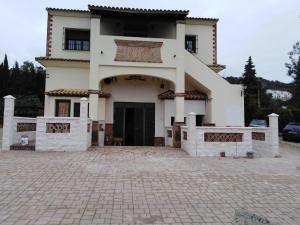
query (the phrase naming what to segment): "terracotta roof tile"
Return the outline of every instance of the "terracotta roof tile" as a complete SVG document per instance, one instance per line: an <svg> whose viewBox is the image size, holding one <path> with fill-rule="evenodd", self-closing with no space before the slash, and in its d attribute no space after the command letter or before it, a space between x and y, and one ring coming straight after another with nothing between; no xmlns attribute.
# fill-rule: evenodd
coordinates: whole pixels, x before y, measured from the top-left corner
<svg viewBox="0 0 300 225"><path fill-rule="evenodd" d="M192 90L194 91L186 91L185 94L185 100L205 100L207 99L207 95L203 93L196 90ZM173 90L169 90L167 91L162 93L158 95L158 98L161 99L174 99L175 95Z"/></svg>
<svg viewBox="0 0 300 225"><path fill-rule="evenodd" d="M57 90L53 90L45 92L46 95L53 96L60 96L77 97L88 97L89 95L89 90L87 89L55 89ZM99 92L99 97L109 97L112 96L108 93L105 93L102 91Z"/></svg>
<svg viewBox="0 0 300 225"><path fill-rule="evenodd" d="M57 8L47 7L46 10L49 11L51 10L56 11L61 11L76 12L89 12L89 10L74 9L67 9Z"/></svg>
<svg viewBox="0 0 300 225"><path fill-rule="evenodd" d="M137 13L158 13L177 14L181 14L186 15L190 12L187 10L172 10L154 9L149 9L135 8L121 7L117 7L92 5L88 5L89 10L97 10L114 11L118 12Z"/></svg>
<svg viewBox="0 0 300 225"><path fill-rule="evenodd" d="M35 60L38 61L43 60L58 61L63 61L78 62L88 62L89 64L90 60L76 59L70 59L60 58L44 57L36 57Z"/></svg>
<svg viewBox="0 0 300 225"><path fill-rule="evenodd" d="M220 19L216 18L212 18L200 17L188 17L185 19L192 20L203 20L212 21L216 21L216 22Z"/></svg>

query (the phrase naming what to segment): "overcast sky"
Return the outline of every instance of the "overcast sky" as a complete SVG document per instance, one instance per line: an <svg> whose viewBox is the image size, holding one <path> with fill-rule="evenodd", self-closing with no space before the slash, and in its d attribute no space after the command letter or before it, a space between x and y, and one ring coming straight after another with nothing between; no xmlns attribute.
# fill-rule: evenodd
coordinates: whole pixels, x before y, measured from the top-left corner
<svg viewBox="0 0 300 225"><path fill-rule="evenodd" d="M255 64L258 75L268 79L277 80L288 82L292 80L286 75L286 70L284 63L288 61L288 57L287 52L291 51L292 46L296 41L300 41L300 0L184 0L100 0L96 1L90 0L33 0L29 1L13 0L0 0L0 61L2 61L5 53L7 53L11 65L15 61L33 60L37 56L45 56L46 36L46 26L47 16L45 8L50 7L86 9L88 4L128 7L168 9L185 9L190 10L189 16L200 17L215 17L220 19L218 26L218 63L226 65L227 69L221 74L227 76L240 76L243 72L245 62L251 54Z"/></svg>

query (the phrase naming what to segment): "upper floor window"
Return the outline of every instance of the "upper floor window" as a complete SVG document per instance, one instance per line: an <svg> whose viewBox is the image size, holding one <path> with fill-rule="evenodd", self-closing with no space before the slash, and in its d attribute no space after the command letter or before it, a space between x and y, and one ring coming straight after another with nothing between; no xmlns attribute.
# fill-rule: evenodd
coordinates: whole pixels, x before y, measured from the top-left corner
<svg viewBox="0 0 300 225"><path fill-rule="evenodd" d="M65 49L68 50L90 51L90 31L88 30L69 29L66 29L65 32Z"/></svg>
<svg viewBox="0 0 300 225"><path fill-rule="evenodd" d="M192 53L197 53L197 36L195 35L186 35L185 38L185 46L186 50Z"/></svg>

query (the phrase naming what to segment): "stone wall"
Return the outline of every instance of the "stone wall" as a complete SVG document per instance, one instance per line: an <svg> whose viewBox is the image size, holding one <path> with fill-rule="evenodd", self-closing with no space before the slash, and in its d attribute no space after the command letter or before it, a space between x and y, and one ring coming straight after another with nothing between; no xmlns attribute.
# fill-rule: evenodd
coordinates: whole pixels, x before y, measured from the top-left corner
<svg viewBox="0 0 300 225"><path fill-rule="evenodd" d="M232 156L245 157L248 152L254 152L255 157L275 157L279 155L278 141L279 143L278 134L278 116L274 114L269 115L270 127L261 128L243 127L196 127L195 122L195 113L191 113L188 115L187 126L181 126L182 148L192 156L220 156L220 152L225 152L225 156Z"/></svg>
<svg viewBox="0 0 300 225"><path fill-rule="evenodd" d="M80 100L80 117L76 118L72 117L44 117L30 118L14 117L14 104L15 98L12 96L6 96L5 99L4 120L3 133L3 139L2 150L9 150L11 145L20 143L20 139L22 135L26 135L29 137L29 141L35 143L35 149L38 151L46 151L50 150L61 151L85 151L91 144L91 122L88 118L88 101L85 97Z"/></svg>
<svg viewBox="0 0 300 225"><path fill-rule="evenodd" d="M18 117L14 117L13 121L12 134L13 139L12 140L12 144L16 144L20 143L20 140L23 135L29 136L28 137L29 142L33 142L34 144L36 137L36 118L30 118Z"/></svg>
<svg viewBox="0 0 300 225"><path fill-rule="evenodd" d="M85 97L80 100L80 118L68 117L37 117L36 143L36 151L47 151L51 150L60 151L85 151L90 146L91 132L91 122L88 118L88 101Z"/></svg>

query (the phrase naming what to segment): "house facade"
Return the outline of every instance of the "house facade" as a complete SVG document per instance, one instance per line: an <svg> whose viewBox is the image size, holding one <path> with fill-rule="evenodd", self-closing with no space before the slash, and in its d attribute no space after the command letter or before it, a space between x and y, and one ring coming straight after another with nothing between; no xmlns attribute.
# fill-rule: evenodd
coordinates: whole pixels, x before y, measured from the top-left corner
<svg viewBox="0 0 300 225"><path fill-rule="evenodd" d="M117 144L128 145L156 145L160 146L166 144L167 128L173 127L172 146L180 147L181 132L180 127L186 123L187 115L191 112L196 113L196 126L207 125L224 126L244 126L244 99L242 86L230 84L217 73L226 67L217 63L217 19L188 17L188 11L180 10L155 10L107 7L89 5L87 10L78 10L47 8L48 16L47 41L46 55L35 59L46 68L47 73L45 97L45 117L80 117L80 98L84 97L88 98L88 114L92 122L92 144L98 146Z"/></svg>

